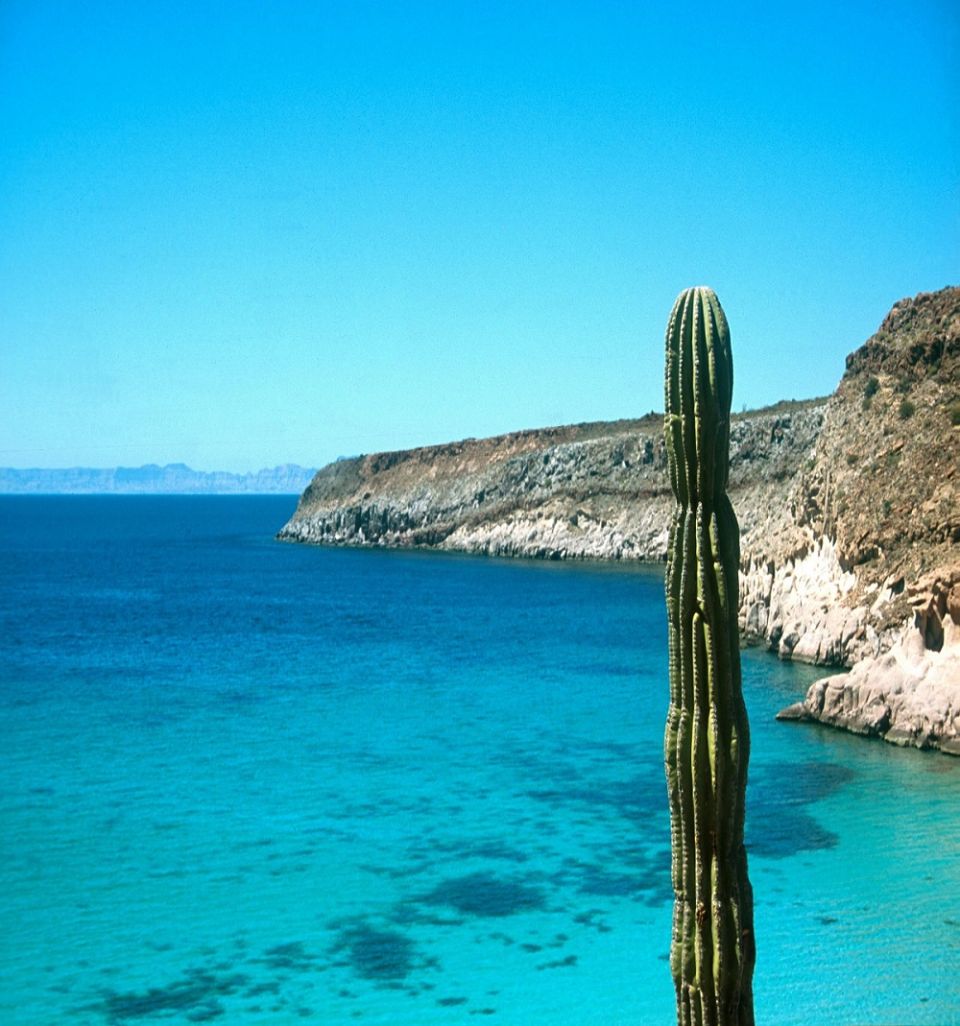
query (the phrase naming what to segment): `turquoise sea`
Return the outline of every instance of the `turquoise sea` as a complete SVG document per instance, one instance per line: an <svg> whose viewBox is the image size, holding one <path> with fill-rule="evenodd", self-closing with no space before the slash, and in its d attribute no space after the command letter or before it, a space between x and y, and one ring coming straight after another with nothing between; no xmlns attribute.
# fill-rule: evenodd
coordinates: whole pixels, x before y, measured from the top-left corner
<svg viewBox="0 0 960 1026"><path fill-rule="evenodd" d="M667 691L660 568L506 561L435 554L305 548L273 541L296 501L289 497L8 497L0 499L0 896L0 1022L6 1026L150 1026L169 1023L288 1024L643 1026L674 1021L667 957L670 930L669 841L661 746ZM960 1024L960 762L772 719L817 673L746 651L743 669L754 742L747 822L759 952L755 983L759 1023L783 1026L947 1026Z"/></svg>

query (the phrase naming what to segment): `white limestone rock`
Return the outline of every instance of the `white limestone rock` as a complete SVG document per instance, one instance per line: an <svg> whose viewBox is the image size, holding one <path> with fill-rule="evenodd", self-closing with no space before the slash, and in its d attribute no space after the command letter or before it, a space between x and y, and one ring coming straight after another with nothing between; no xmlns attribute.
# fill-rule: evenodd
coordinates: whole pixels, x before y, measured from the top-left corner
<svg viewBox="0 0 960 1026"><path fill-rule="evenodd" d="M905 628L899 641L888 651L876 657L862 659L849 673L821 679L810 686L804 701L779 714L781 719L806 719L841 728L855 733L881 737L894 744L937 749L960 756L960 627L947 612L942 616L942 648L936 650L926 647L923 630L915 623Z"/></svg>

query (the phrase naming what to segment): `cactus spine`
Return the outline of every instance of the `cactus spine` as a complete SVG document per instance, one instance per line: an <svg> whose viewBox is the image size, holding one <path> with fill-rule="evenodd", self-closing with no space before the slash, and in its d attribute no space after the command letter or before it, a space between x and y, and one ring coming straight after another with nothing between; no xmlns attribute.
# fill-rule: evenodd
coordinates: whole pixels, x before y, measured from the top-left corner
<svg viewBox="0 0 960 1026"><path fill-rule="evenodd" d="M671 526L666 582L669 640L670 702L665 733L665 761L671 816L672 878L675 895L671 955L679 1026L753 1026L752 976L755 957L752 902L743 837L749 739L747 715L742 695L737 617L738 601L739 527L726 491L729 465L729 419L733 377L728 325L714 291L700 287L683 291L674 305L666 331L665 436L671 484L678 503Z"/></svg>

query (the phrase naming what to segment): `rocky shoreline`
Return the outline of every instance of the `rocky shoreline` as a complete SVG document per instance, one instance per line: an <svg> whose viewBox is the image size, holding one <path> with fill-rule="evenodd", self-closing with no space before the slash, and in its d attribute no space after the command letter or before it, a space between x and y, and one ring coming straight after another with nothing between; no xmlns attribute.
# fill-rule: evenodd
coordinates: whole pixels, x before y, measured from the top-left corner
<svg viewBox="0 0 960 1026"><path fill-rule="evenodd" d="M911 591L910 600L915 609L914 621L903 626L895 642L880 655L862 658L848 674L831 676L813 683L803 700L779 712L778 719L817 722L867 736L878 737L896 745L938 749L949 754L960 755L960 570L945 576L936 573ZM930 632L940 635L931 645Z"/></svg>
<svg viewBox="0 0 960 1026"><path fill-rule="evenodd" d="M520 556L553 559L625 559L660 562L666 557L668 525L674 502L668 480L660 414L638 420L577 425L343 460L320 470L303 495L297 510L278 535L281 539L311 543L391 547L425 547L498 556ZM731 496L738 509L745 537L766 527L772 506L782 499L784 485L810 456L822 426L826 400L782 404L736 417L731 428Z"/></svg>
<svg viewBox="0 0 960 1026"><path fill-rule="evenodd" d="M960 754L960 684L955 636L960 617L960 423L960 307L960 287L896 303L876 335L850 356L837 392L828 399L790 402L732 417L730 495L741 525L740 628L746 643L766 646L782 658L853 670L815 683L804 700L784 712L784 718L812 720L893 741ZM664 560L673 499L667 478L661 416L652 414L638 420L575 425L342 460L318 471L278 538L311 544L430 548L491 555L557 559Z"/></svg>

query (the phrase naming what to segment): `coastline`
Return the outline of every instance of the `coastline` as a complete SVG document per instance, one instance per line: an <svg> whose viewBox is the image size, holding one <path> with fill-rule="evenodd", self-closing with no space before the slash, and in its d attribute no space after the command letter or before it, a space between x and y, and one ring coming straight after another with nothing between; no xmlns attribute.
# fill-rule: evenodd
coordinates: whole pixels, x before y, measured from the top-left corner
<svg viewBox="0 0 960 1026"><path fill-rule="evenodd" d="M742 638L785 659L851 670L843 687L819 681L783 718L812 719L858 733L872 733L896 743L955 752L960 745L960 680L953 668L957 660L940 654L960 619L960 477L956 456L960 433L960 288L952 287L897 302L873 336L847 358L844 376L830 398L789 402L731 417L729 492L741 529L739 626ZM326 466L316 474L278 538L310 544L422 548L543 559L595 559L663 562L674 503L667 478L661 416L650 414L637 420L573 425L352 458Z"/></svg>

